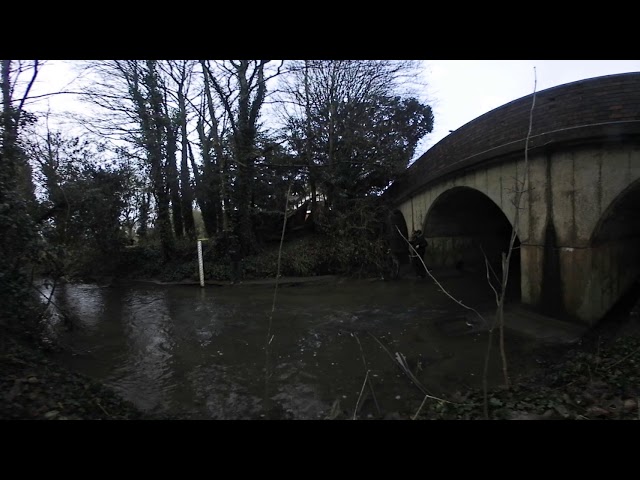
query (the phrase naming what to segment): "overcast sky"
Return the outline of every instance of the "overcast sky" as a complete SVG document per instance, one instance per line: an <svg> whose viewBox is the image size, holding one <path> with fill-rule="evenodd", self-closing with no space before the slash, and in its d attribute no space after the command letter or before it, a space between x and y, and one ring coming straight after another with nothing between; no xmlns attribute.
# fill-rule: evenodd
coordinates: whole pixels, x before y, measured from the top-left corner
<svg viewBox="0 0 640 480"><path fill-rule="evenodd" d="M533 93L535 80L537 76L537 91L579 80L613 74L631 72L640 72L640 60L438 60L426 62L425 81L427 85L427 95L434 112L434 130L423 142L421 146L423 151L434 145L454 130L483 114L514 100Z"/></svg>
<svg viewBox="0 0 640 480"><path fill-rule="evenodd" d="M434 112L435 123L433 132L424 139L419 148L418 156L450 133L468 122L493 109L532 93L534 88L534 66L536 71L538 91L578 80L612 74L640 71L640 60L435 60L426 62L424 80L427 84L426 97ZM73 79L71 68L62 61L51 61L42 69L35 94L73 88L67 84ZM50 98L49 103L52 111L59 111L69 106L69 97L62 95ZM47 107L43 101L39 108Z"/></svg>

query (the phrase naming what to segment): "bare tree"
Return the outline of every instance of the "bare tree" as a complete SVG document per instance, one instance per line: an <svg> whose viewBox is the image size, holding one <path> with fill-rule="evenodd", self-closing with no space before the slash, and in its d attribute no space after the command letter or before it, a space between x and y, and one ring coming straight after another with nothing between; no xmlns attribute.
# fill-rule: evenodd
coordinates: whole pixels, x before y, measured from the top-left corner
<svg viewBox="0 0 640 480"><path fill-rule="evenodd" d="M0 86L2 94L2 113L0 117L0 125L2 144L0 148L0 153L4 166L4 171L7 176L6 180L7 184L17 182L16 186L26 198L33 200L34 187L31 177L31 171L19 143L21 128L34 119L24 109L25 105L38 74L40 64L38 60L30 61L2 60L0 66ZM23 79L25 74L29 77L26 83Z"/></svg>
<svg viewBox="0 0 640 480"><path fill-rule="evenodd" d="M25 140L22 132L24 127L34 121L34 117L25 111L25 105L38 74L40 65L40 61L0 60L0 92L1 96L0 113L0 306L0 326L14 326L16 320L24 320L36 327L37 317L32 310L31 293L33 285L28 271L33 264L39 239L33 217L35 206L34 186L25 150Z"/></svg>
<svg viewBox="0 0 640 480"><path fill-rule="evenodd" d="M252 195L255 159L258 155L256 144L258 134L260 113L267 93L267 82L271 77L280 74L280 67L270 76L265 70L269 60L231 60L212 63L203 60L202 65L214 91L226 112L231 127L231 147L238 170L235 179L234 191L238 216L237 232L245 252L249 251L253 246L252 204Z"/></svg>
<svg viewBox="0 0 640 480"><path fill-rule="evenodd" d="M166 97L166 90L165 92L164 113L165 117L166 141L166 176L167 186L170 192L172 217L174 234L177 239L182 239L184 232L181 192L177 166L176 164L177 160L179 121L169 110L169 106Z"/></svg>
<svg viewBox="0 0 640 480"><path fill-rule="evenodd" d="M185 234L190 238L195 238L195 226L193 214L193 201L194 197L191 185L191 175L189 169L189 147L188 124L189 120L188 103L190 106L189 91L192 83L195 61L191 60L168 60L163 62L164 68L173 83L172 88L167 88L167 93L174 98L177 103L177 111L173 118L180 135L180 198L181 202L180 211L182 215L181 223L184 227ZM197 173L194 164L194 177Z"/></svg>
<svg viewBox="0 0 640 480"><path fill-rule="evenodd" d="M203 93L197 130L200 138L203 169L203 177L198 190L203 213L203 217L207 231L211 234L221 230L225 232L229 230L229 214L230 208L229 193L229 183L228 153L224 146L224 140L227 136L226 122L228 115L226 109L220 108L220 114L214 103L214 94L212 90L208 62L204 60L200 60L203 78Z"/></svg>
<svg viewBox="0 0 640 480"><path fill-rule="evenodd" d="M155 60L112 60L88 62L85 68L93 80L84 90L84 99L100 109L84 123L88 129L104 137L127 141L141 150L148 164L157 215L156 223L165 260L169 258L174 248L174 238L183 236L182 200L178 172L176 167L178 134L181 128L178 114L174 116L169 105L167 82L160 67L160 62Z"/></svg>
<svg viewBox="0 0 640 480"><path fill-rule="evenodd" d="M281 104L280 115L288 130L302 138L296 148L308 164L308 180L313 204L320 187L325 197L329 208L341 193L336 181L342 169L349 169L352 158L344 159L345 155L351 155L356 149L344 145L344 138L349 133L343 130L348 118L355 124L360 123L353 118L358 106L366 105L373 99L414 93L409 78L415 79L419 63L412 61L360 60L304 60L293 63L289 70L291 74L282 78L279 97ZM363 121L370 116L368 111L363 110L358 113Z"/></svg>

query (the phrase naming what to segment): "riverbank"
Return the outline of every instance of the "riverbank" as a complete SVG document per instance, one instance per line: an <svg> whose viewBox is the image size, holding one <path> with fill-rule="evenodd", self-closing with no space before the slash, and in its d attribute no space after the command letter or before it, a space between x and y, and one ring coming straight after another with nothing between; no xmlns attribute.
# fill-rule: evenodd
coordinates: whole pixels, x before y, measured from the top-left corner
<svg viewBox="0 0 640 480"><path fill-rule="evenodd" d="M13 420L140 420L153 418L140 411L132 404L123 400L110 389L99 383L68 370L50 358L52 352L42 347L36 348L31 344L3 331L3 339L0 346L0 411L0 419Z"/></svg>
<svg viewBox="0 0 640 480"><path fill-rule="evenodd" d="M631 319L627 322L602 326L587 334L578 345L565 351L559 350L547 357L542 373L513 385L510 390L494 389L488 393L489 419L505 420L640 420L639 402L640 398L640 325L637 319ZM418 419L484 419L484 397L482 391L472 390L458 393L446 402L428 400L420 411Z"/></svg>
<svg viewBox="0 0 640 480"><path fill-rule="evenodd" d="M508 391L498 388L489 393L490 419L530 419L623 420L640 419L638 408L640 397L640 323L636 315L623 321L609 322L588 333L578 344L571 347L558 347L543 357L543 372L537 376L521 380ZM0 354L0 419L78 420L149 420L187 418L176 414L166 418L145 414L105 386L88 378L68 370L52 360L52 351L35 348L30 344L9 335L3 335ZM410 419L417 415L417 419L483 419L483 396L480 390L470 389L458 392L442 401L426 399L420 409L421 396L417 392L414 411L386 412L379 419ZM353 415L346 412L332 412L326 416L332 419L348 419Z"/></svg>
<svg viewBox="0 0 640 480"><path fill-rule="evenodd" d="M306 284L331 283L340 281L343 277L335 275L319 275L321 276L295 277L266 278L246 280L237 283L227 280L208 280L204 281L204 286L275 286L277 284L281 286L292 286ZM163 281L157 278L150 278L146 279L131 279L123 280L113 279L108 284L137 283L146 283L158 285L170 285L199 286L200 282L196 280L187 279L176 281Z"/></svg>

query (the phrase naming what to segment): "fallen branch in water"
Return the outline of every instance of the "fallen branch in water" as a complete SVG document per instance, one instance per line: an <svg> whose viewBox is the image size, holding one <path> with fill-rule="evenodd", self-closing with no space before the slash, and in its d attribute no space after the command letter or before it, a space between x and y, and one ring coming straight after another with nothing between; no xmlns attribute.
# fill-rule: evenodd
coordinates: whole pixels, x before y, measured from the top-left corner
<svg viewBox="0 0 640 480"><path fill-rule="evenodd" d="M439 401L452 404L456 403L436 397L431 394L413 374L408 367L406 362L406 358L403 354L396 352L396 357L392 356L388 349L382 344L379 339L369 332L367 332L383 349L397 366L405 373L416 386L418 388L425 394L426 398L430 398Z"/></svg>

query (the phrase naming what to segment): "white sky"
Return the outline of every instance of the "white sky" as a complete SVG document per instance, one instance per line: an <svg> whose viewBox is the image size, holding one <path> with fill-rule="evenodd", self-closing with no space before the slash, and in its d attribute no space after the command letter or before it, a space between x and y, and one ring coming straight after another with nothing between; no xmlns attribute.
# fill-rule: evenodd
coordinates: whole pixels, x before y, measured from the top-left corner
<svg viewBox="0 0 640 480"><path fill-rule="evenodd" d="M421 144L422 153L449 134L449 130L455 130L486 112L534 92L534 80L537 78L537 91L584 79L617 73L640 72L640 60L436 60L427 62L425 77L427 84L427 96L434 113L434 130Z"/></svg>
<svg viewBox="0 0 640 480"><path fill-rule="evenodd" d="M416 155L420 155L454 130L483 114L514 100L532 93L534 88L534 66L536 71L537 91L575 81L604 75L640 71L640 60L426 60L424 79L427 85L426 98L434 112L434 131L421 142ZM74 84L67 85L74 77L70 66L60 61L50 61L41 70L34 94L56 91L63 89L73 90ZM77 110L66 95L59 95L38 104L38 110L50 108L52 112L64 110Z"/></svg>

